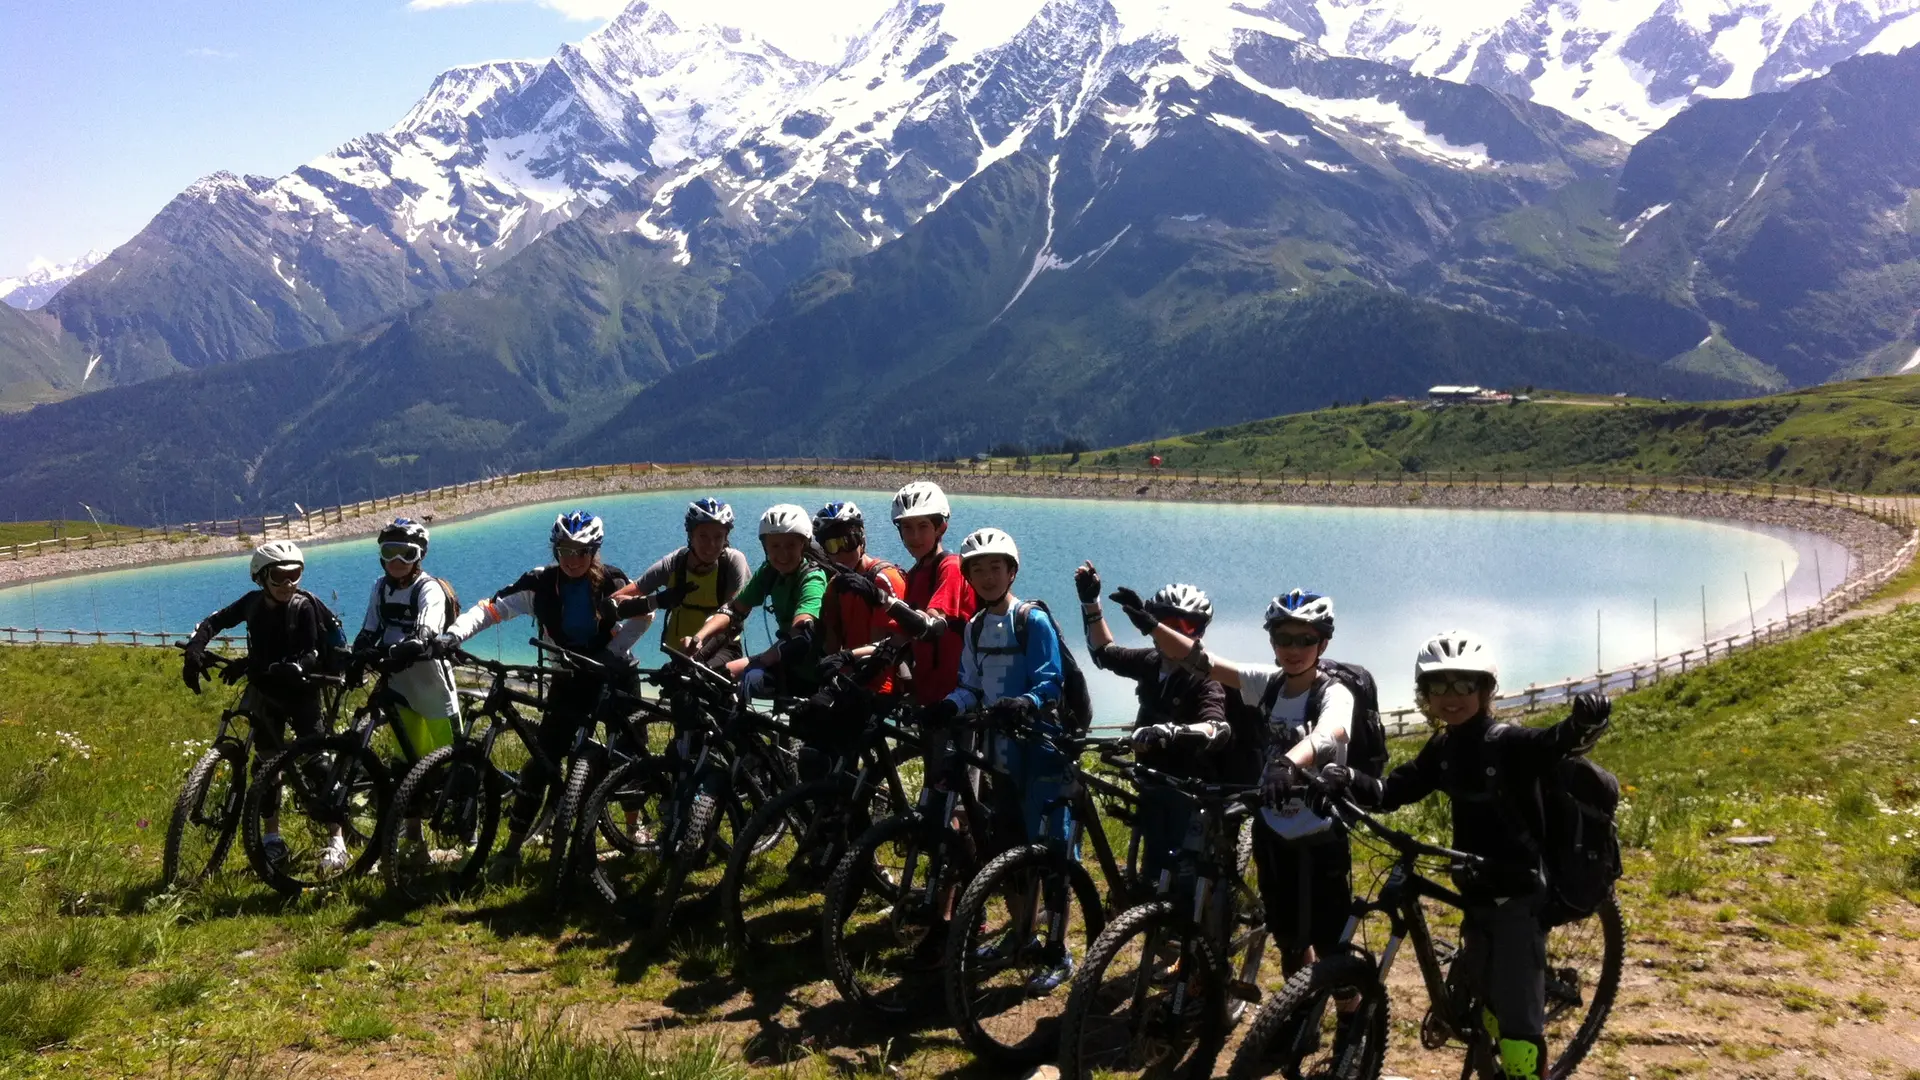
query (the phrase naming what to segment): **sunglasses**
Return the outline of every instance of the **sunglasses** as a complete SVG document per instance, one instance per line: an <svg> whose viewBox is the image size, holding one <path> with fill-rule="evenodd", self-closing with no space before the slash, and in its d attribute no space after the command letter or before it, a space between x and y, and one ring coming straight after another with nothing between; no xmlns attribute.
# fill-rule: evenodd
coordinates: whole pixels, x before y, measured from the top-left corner
<svg viewBox="0 0 1920 1080"><path fill-rule="evenodd" d="M297 585L303 576L303 567L294 567L289 569L269 568L264 575L267 584L281 587Z"/></svg>
<svg viewBox="0 0 1920 1080"><path fill-rule="evenodd" d="M557 543L552 546L556 557L579 557L589 555L595 550L591 545L572 543Z"/></svg>
<svg viewBox="0 0 1920 1080"><path fill-rule="evenodd" d="M404 543L387 543L380 546L380 557L382 561L399 561L411 564L419 562L423 556L422 550L416 545Z"/></svg>
<svg viewBox="0 0 1920 1080"><path fill-rule="evenodd" d="M1270 635L1270 642L1274 647L1283 648L1308 648L1320 645L1323 640L1319 635L1309 634L1299 634L1276 633Z"/></svg>
<svg viewBox="0 0 1920 1080"><path fill-rule="evenodd" d="M1422 679L1419 684L1422 692L1429 696L1437 694L1447 694L1464 695L1477 694L1483 689L1483 682L1479 677L1463 676Z"/></svg>
<svg viewBox="0 0 1920 1080"><path fill-rule="evenodd" d="M823 550L830 554L834 554L853 549L857 546L857 539L849 534L822 539L821 544Z"/></svg>

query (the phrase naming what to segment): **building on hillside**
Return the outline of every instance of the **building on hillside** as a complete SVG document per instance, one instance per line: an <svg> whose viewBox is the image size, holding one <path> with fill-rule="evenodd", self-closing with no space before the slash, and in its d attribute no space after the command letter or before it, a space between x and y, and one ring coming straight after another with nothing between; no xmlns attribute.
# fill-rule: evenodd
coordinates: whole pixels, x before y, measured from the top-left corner
<svg viewBox="0 0 1920 1080"><path fill-rule="evenodd" d="M1499 404L1513 401L1513 395L1503 392L1471 385L1460 386L1448 385L1440 385L1429 388L1429 405L1436 406L1467 404Z"/></svg>

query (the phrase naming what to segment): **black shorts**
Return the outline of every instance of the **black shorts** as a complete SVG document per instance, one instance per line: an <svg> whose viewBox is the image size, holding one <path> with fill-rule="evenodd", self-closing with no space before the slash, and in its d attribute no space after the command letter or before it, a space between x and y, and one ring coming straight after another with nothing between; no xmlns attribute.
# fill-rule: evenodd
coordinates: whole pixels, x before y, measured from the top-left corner
<svg viewBox="0 0 1920 1080"><path fill-rule="evenodd" d="M1352 898L1350 847L1344 835L1318 842L1290 843L1281 839L1255 819L1253 852L1259 887L1268 929L1283 952L1295 952L1313 945L1319 952L1338 942L1349 916Z"/></svg>

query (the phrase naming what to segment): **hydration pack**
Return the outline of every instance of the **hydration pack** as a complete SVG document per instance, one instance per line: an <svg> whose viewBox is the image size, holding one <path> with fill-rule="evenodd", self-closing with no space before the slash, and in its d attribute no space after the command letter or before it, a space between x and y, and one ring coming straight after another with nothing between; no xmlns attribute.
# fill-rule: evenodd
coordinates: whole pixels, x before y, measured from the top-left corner
<svg viewBox="0 0 1920 1080"><path fill-rule="evenodd" d="M339 674L345 670L350 654L343 624L333 611L315 595L305 590L296 590L316 610L316 620L319 630L317 646L321 667L326 673ZM293 605L289 604L285 609L290 625L293 613Z"/></svg>
<svg viewBox="0 0 1920 1080"><path fill-rule="evenodd" d="M1533 844L1544 865L1549 893L1541 920L1550 927L1586 918L1613 894L1614 884L1623 873L1616 823L1620 784L1614 775L1581 755L1556 762L1539 780L1547 835Z"/></svg>
<svg viewBox="0 0 1920 1080"><path fill-rule="evenodd" d="M1093 714L1087 680L1071 650L1061 635L1062 693L1059 708L1059 722L1068 735L1077 738L1083 736L1091 726ZM1028 639L1027 624L1031 610L1036 608L1046 615L1059 636L1059 624L1043 600L1019 600L1010 613L1014 642L1013 646L983 647L980 643L982 624L981 613L977 612L969 625L969 640L976 654L1025 653Z"/></svg>
<svg viewBox="0 0 1920 1080"><path fill-rule="evenodd" d="M1361 666L1322 657L1318 665L1321 676L1309 692L1306 713L1309 726L1318 721L1328 680L1338 681L1347 688L1353 697L1355 706L1346 752L1346 763L1350 768L1376 778L1384 777L1389 758L1387 739L1379 709L1377 684L1369 671ZM1284 686L1284 677L1270 679L1258 706L1258 723L1264 728Z"/></svg>

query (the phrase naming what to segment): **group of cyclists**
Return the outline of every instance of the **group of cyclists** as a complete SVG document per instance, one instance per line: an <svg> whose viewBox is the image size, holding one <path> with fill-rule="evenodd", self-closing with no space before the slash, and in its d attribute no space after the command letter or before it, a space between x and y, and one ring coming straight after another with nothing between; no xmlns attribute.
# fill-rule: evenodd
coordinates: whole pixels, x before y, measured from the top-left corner
<svg viewBox="0 0 1920 1080"><path fill-rule="evenodd" d="M605 523L584 509L557 516L549 537L553 559L463 610L447 583L427 572L428 527L400 517L377 534L380 572L352 640L320 600L300 588L305 557L290 539L261 543L250 560L255 589L201 621L184 647L183 679L196 692L210 673L246 687L181 797L167 851L169 879L209 873L224 853L176 858L176 833L245 826L248 856L268 880L295 890L382 865L394 883L434 876L456 888L516 879L529 839L550 846L546 885L559 905L591 881L667 928L686 881L726 863L721 902L736 945L755 941L748 910L772 877L821 903L820 935L841 994L886 1016L896 999L874 990L877 969L902 986L939 978L962 1036L976 1052L1091 1071L1207 1076L1247 1003L1265 1000L1234 1061L1233 1076L1377 1076L1385 1049L1385 997L1325 967L1360 953L1351 838L1367 827L1403 855L1444 858L1453 888L1425 893L1461 910L1457 942L1434 995L1474 1014L1422 1025L1466 1043L1483 1076L1566 1076L1586 1048L1551 1059L1545 1036L1564 972L1549 965L1550 852L1541 781L1558 763L1589 751L1609 723L1605 697L1581 696L1560 724L1530 729L1493 718L1499 668L1489 642L1467 631L1436 634L1415 657L1416 700L1435 730L1416 755L1390 770L1370 676L1326 656L1336 626L1332 597L1298 587L1274 597L1263 615L1272 658L1240 662L1208 651L1213 603L1198 587L1171 582L1149 595L1107 585L1091 561L1072 571L1091 664L1135 683L1140 709L1129 732L1092 738L1084 678L1056 614L1014 592L1023 566L1015 537L989 525L946 547L953 509L939 485L919 480L893 496L890 519L913 562L900 568L867 552L867 518L852 501L770 506L758 517L758 564L732 545L734 509L710 496L686 506L685 543L632 578L604 560ZM1452 848L1424 846L1373 817L1441 791L1452 801ZM518 667L474 657L461 647L484 629L531 615L544 664ZM380 680L350 732L334 731L339 699L371 674ZM1289 982L1264 995L1253 979L1269 937ZM515 770L491 763L494 735L511 729L526 749ZM761 607L772 615L771 645L749 653L741 631ZM390 726L402 760L391 768L366 749L374 726ZM1107 896L1082 888L1085 844L1100 849ZM246 654L228 659L208 650L215 635L245 625ZM1124 860L1109 858L1101 809L1127 829ZM658 621L660 666L643 667L637 646ZM1110 604L1143 641L1123 646L1105 617ZM455 677L461 667L492 677L488 691ZM302 813L295 851L281 817ZM646 862L658 876L613 879ZM228 771L224 792L200 775ZM1132 968L1117 959L1135 934ZM228 724L247 719L246 746Z"/></svg>

